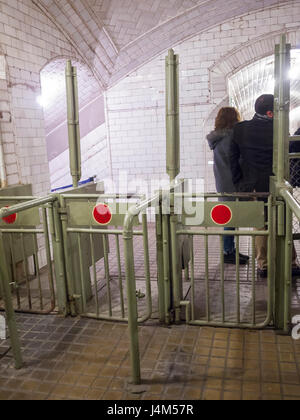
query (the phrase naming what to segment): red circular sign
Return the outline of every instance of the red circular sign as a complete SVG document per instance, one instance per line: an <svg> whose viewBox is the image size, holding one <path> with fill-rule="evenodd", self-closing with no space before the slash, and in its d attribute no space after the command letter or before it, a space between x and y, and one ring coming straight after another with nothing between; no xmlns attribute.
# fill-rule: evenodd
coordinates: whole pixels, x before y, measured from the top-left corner
<svg viewBox="0 0 300 420"><path fill-rule="evenodd" d="M232 212L230 208L228 206L224 205L218 205L214 207L211 212L211 217L214 223L218 224L219 225L225 225L229 223L232 219Z"/></svg>
<svg viewBox="0 0 300 420"><path fill-rule="evenodd" d="M17 214L12 214L12 215L5 217L2 218L3 221L7 224L14 224L16 222L17 218ZM9 206L5 206L5 208L9 208Z"/></svg>
<svg viewBox="0 0 300 420"><path fill-rule="evenodd" d="M106 225L110 223L112 219L112 214L107 204L99 204L94 208L93 213L94 220L99 224L102 225Z"/></svg>

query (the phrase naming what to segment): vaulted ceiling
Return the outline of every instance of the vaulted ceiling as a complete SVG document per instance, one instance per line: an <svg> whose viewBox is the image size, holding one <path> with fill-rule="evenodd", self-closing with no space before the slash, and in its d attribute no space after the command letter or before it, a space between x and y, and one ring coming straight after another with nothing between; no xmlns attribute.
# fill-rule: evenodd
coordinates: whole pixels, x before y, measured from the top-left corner
<svg viewBox="0 0 300 420"><path fill-rule="evenodd" d="M186 0L31 0L35 5L50 18L55 25L61 30L73 45L82 61L86 63L94 75L103 90L111 86L123 77L160 53L186 39L201 32L208 28L221 23L229 19L270 6L287 3L289 0Z"/></svg>

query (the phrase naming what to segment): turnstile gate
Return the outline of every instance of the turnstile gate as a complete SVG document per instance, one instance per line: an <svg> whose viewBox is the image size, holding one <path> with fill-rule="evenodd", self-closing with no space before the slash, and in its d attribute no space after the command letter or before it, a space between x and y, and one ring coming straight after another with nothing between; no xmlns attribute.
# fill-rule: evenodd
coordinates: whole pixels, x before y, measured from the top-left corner
<svg viewBox="0 0 300 420"><path fill-rule="evenodd" d="M271 194L267 197L234 195L229 201L217 202L220 197L216 195L187 195L189 206L198 205L202 210L202 219L192 222L189 211L178 214L175 207L176 197L182 202L185 194L177 192L175 179L179 172L178 97L178 60L171 50L167 60L167 68L170 73L167 82L167 113L167 169L171 179L170 198L170 212L165 213L161 192L149 200L140 200L131 207L127 197L115 197L77 194L53 195L0 210L0 219L15 215L16 229L0 229L0 278L17 367L21 365L19 346L16 331L4 237L8 234L42 234L49 238L48 226L51 235L52 247L46 247L47 260L55 262L57 300L65 315L81 314L101 319L128 321L133 378L134 383L141 382L138 335L138 323L148 320L152 312L151 287L147 221L146 210L151 207L157 209L156 227L159 317L162 322L181 322L185 313L185 322L194 325L203 325L245 328L263 328L271 325L285 332L289 332L290 320L291 263L292 233L292 212L300 219L300 206L291 194L291 189L285 180L288 176L288 119L289 91L288 74L290 49L283 38L276 50L276 72L279 82L276 87L274 177L271 181ZM223 242L226 235L235 235L237 252L236 269L232 276L234 283L233 296L228 288L223 253ZM268 278L262 287L258 284L255 261L255 240L260 236L268 239ZM112 284L109 266L109 237L115 237L116 243L120 303L117 316L113 314ZM142 237L145 272L145 291L137 291L134 252L134 240L136 236ZM241 276L238 255L245 238L248 238L250 262L245 282ZM34 229L26 228L25 213L32 210L31 220L42 212L44 228ZM211 279L209 266L210 252L218 253L219 278ZM117 209L123 198L127 207L124 215L118 209L114 215L109 212L110 198ZM139 317L137 299L145 294L147 313ZM104 282L99 284L97 273L97 259L102 259L104 266ZM197 259L201 250L204 257L203 274L197 267ZM88 302L94 296L96 310L92 314L88 309ZM123 261L125 270L123 275L119 239L122 235L123 242ZM265 305L261 306L260 297L261 289L266 290ZM245 283L248 287L247 302L242 300ZM189 244L189 254L183 258L184 243ZM125 315L123 293L126 287L127 312ZM185 294L182 283L191 281L188 290ZM105 287L105 303L100 292ZM89 255L83 255L84 242ZM92 276L86 274L91 263ZM197 305L198 297L203 307ZM35 225L42 223L37 218ZM31 290L27 287L28 299ZM35 244L34 255L38 254ZM229 227L235 231L223 230ZM123 286L123 276L127 282ZM136 229L140 222L142 228Z"/></svg>

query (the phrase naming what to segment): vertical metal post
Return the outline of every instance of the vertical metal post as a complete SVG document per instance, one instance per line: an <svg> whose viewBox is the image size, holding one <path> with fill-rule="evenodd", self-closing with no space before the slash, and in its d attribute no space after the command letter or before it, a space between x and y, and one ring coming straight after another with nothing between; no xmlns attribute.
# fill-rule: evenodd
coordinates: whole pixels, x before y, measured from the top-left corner
<svg viewBox="0 0 300 420"><path fill-rule="evenodd" d="M76 188L78 187L78 183L81 178L81 153L80 140L79 117L78 92L77 73L76 68L72 66L72 62L68 59L66 67L66 80L67 102L68 126L69 142L70 164L70 170L73 181L73 187Z"/></svg>
<svg viewBox="0 0 300 420"><path fill-rule="evenodd" d="M156 209L156 241L157 271L158 293L159 314L160 322L163 323L165 322L165 301L164 278L164 265L163 246L164 248L163 241L163 230L162 221L161 200Z"/></svg>
<svg viewBox="0 0 300 420"><path fill-rule="evenodd" d="M285 248L285 260L284 283L284 332L288 334L291 320L291 295L292 273L292 256L293 234L292 229L293 223L292 225L293 214L289 206L286 206L286 225Z"/></svg>
<svg viewBox="0 0 300 420"><path fill-rule="evenodd" d="M120 302L121 308L122 318L125 318L125 314L124 295L123 285L122 274L121 258L120 249L120 245L119 236L117 235L115 236L116 240L116 247L118 266L118 270L119 284L120 298Z"/></svg>
<svg viewBox="0 0 300 420"><path fill-rule="evenodd" d="M56 301L55 297L54 282L53 273L53 269L51 257L51 249L49 233L49 229L47 217L47 211L45 206L42 210L43 220L44 229L45 241L47 264L49 268L48 271L49 284L51 296L51 303L54 308L55 304L55 300ZM50 220L53 218L49 210Z"/></svg>
<svg viewBox="0 0 300 420"><path fill-rule="evenodd" d="M274 102L274 118L273 123L274 127L273 140L273 171L275 175L275 179L277 180L278 168L278 146L279 140L278 142L279 134L279 116L278 112L279 108L279 90L280 82L279 84L280 72L280 45L276 45L275 50L275 71L274 75L275 79Z"/></svg>
<svg viewBox="0 0 300 420"><path fill-rule="evenodd" d="M61 196L59 196L60 206L60 211L61 215L60 216L62 231L62 238L64 253L66 276L67 290L71 316L75 316L76 314L74 286L74 279L72 265L72 260L70 251L69 246L69 236L67 231L68 225L68 217L66 212L65 203L65 199Z"/></svg>
<svg viewBox="0 0 300 420"><path fill-rule="evenodd" d="M195 263L194 244L194 237L193 235L190 239L190 243L191 251L190 249L191 255L190 253L191 263L191 314L192 320L195 320Z"/></svg>
<svg viewBox="0 0 300 420"><path fill-rule="evenodd" d="M274 124L274 154L275 192L276 196L280 196L280 188L288 188L284 181L289 178L289 120L290 98L290 81L289 77L290 63L290 56L291 46L286 43L286 35L281 35L280 45L276 45L275 58L275 76L276 80L275 91ZM291 264L292 224L292 217L291 212L283 206L278 206L277 218L278 216L276 242L276 262L275 285L275 306L274 310L275 324L276 328L285 332L288 332L288 320L290 308L290 303Z"/></svg>
<svg viewBox="0 0 300 420"><path fill-rule="evenodd" d="M289 118L290 96L290 81L289 77L290 63L290 56L291 46L286 43L286 35L282 35L280 45L276 47L276 65L275 74L278 80L276 80L275 99L274 131L276 137L278 150L277 153L277 172L276 174L278 183L283 183L285 178L289 179L289 161L288 157L289 149Z"/></svg>
<svg viewBox="0 0 300 420"><path fill-rule="evenodd" d="M220 236L220 280L221 294L221 298L222 318L222 322L225 323L225 274L224 269L225 271L224 260L224 237L222 236Z"/></svg>
<svg viewBox="0 0 300 420"><path fill-rule="evenodd" d="M20 369L23 365L21 351L21 346L18 334L17 326L12 301L11 291L9 281L9 275L7 269L7 264L5 256L6 255L3 240L3 235L0 231L0 284L4 299L6 318L10 336L11 345L15 361L15 365L16 369Z"/></svg>
<svg viewBox="0 0 300 420"><path fill-rule="evenodd" d="M173 299L175 314L175 322L178 323L180 322L180 303L181 299L180 292L179 264L181 264L180 258L178 262L178 248L177 225L177 216L173 215L175 216L171 216L170 225L171 223L171 238L172 260L172 267L173 289Z"/></svg>
<svg viewBox="0 0 300 420"><path fill-rule="evenodd" d="M130 339L130 354L132 370L132 381L135 385L139 385L141 382L140 357L139 347L138 326L138 315L136 293L135 271L134 262L133 234L132 229L132 223L130 223L130 216L127 216L124 225L123 240L124 238L124 252L125 266L127 289L128 311L128 324Z"/></svg>
<svg viewBox="0 0 300 420"><path fill-rule="evenodd" d="M168 174L172 183L180 172L180 133L179 110L179 58L171 48L166 59L166 144L166 150L167 160L166 165ZM174 190L171 190L170 205L171 203L171 217L169 218L171 239L171 247L169 251L171 257L172 277L172 281L169 286L174 289L169 293L171 294L173 290L173 301L175 312L175 322L180 322L180 285L178 259L178 246L179 242L176 234L178 219L174 212ZM165 291L165 298L168 292Z"/></svg>
<svg viewBox="0 0 300 420"><path fill-rule="evenodd" d="M178 55L174 55L174 50L170 49L166 58L166 123L167 145L167 172L172 182L180 172L180 138L179 115L179 76L178 71L179 63L179 59Z"/></svg>
<svg viewBox="0 0 300 420"><path fill-rule="evenodd" d="M151 282L150 264L149 249L149 238L148 233L147 218L147 214L143 212L142 216L143 234L144 261L145 271L146 286L147 308L148 315L151 316L152 310L152 303Z"/></svg>
<svg viewBox="0 0 300 420"><path fill-rule="evenodd" d="M170 311L171 311L172 300L171 298L172 294L171 271L171 263L172 257L171 257L170 234L170 216L166 215L162 215L163 245L163 263L164 291L165 323L168 325L171 321Z"/></svg>
<svg viewBox="0 0 300 420"><path fill-rule="evenodd" d="M206 295L206 312L207 322L209 323L211 320L211 314L210 295L210 288L209 269L209 248L208 235L205 235L204 242L205 240L205 275Z"/></svg>
<svg viewBox="0 0 300 420"><path fill-rule="evenodd" d="M58 202L54 202L49 209L50 232L52 239L53 254L55 274L56 280L56 290L59 312L66 316L69 314L69 308L67 296L67 285L66 278L65 261L65 257L63 245L62 228L61 223L58 212Z"/></svg>

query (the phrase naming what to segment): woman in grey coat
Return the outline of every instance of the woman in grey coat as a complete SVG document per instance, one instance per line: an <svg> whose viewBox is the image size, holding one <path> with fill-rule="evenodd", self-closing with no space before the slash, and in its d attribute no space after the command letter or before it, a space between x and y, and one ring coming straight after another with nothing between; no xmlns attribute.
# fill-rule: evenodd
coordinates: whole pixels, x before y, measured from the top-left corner
<svg viewBox="0 0 300 420"><path fill-rule="evenodd" d="M230 147L233 136L233 128L241 119L239 113L235 108L229 107L224 107L219 112L215 124L215 130L210 133L207 137L209 146L214 153L214 172L216 183L216 188L218 193L233 193L237 191L232 180L232 174L230 164ZM224 262L228 264L236 264L236 253L234 240L234 236L224 236ZM250 257L240 254L240 264L247 264ZM221 198L220 201L234 201L234 198L227 197L229 198ZM235 229L229 228L224 228L228 231Z"/></svg>

